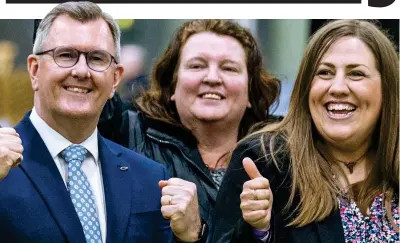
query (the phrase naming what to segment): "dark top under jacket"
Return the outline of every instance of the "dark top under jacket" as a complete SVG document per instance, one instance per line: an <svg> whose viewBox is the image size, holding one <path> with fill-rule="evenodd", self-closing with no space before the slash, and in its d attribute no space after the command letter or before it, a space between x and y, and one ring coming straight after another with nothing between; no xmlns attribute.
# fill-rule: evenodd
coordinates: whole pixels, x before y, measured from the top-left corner
<svg viewBox="0 0 400 243"><path fill-rule="evenodd" d="M233 156L223 182L220 188L215 209L215 214L214 229L211 242L233 242L242 243L258 242L253 235L250 225L243 220L240 207L240 196L244 182L250 180L243 167L242 162L243 158L248 157L252 159L256 164L261 174L269 180L271 189L273 194L273 203L270 233L273 233L270 242L295 243L345 243L344 234L340 214L338 210L334 211L326 218L320 222L314 222L302 227L297 228L293 227L285 227L293 218L290 212L294 212L294 207L290 208L286 214L283 210L289 199L290 191L291 177L289 169L289 157L287 152L282 152L277 154L280 170L277 169L270 156L266 159L261 148L260 142L260 135L256 135L242 143L234 152ZM284 144L284 139L280 136L277 140L276 146L280 146ZM265 142L267 153L270 153L269 142L266 137ZM294 205L298 205L299 199L298 194L294 201Z"/></svg>
<svg viewBox="0 0 400 243"><path fill-rule="evenodd" d="M117 93L106 105L103 111L98 127L99 131L103 136L150 158L166 166L170 177L177 177L192 182L196 184L199 203L200 216L207 224L209 230L212 226L212 214L218 191L210 172L203 161L197 147L197 142L195 138L189 131L169 124L146 117L142 112L131 109L132 107L123 103Z"/></svg>

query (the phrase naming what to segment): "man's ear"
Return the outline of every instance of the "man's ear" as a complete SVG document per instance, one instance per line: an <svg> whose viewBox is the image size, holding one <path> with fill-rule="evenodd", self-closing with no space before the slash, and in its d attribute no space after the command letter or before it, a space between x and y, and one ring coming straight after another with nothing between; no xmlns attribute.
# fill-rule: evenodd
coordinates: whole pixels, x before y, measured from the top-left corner
<svg viewBox="0 0 400 243"><path fill-rule="evenodd" d="M39 88L38 78L37 75L39 68L39 63L38 58L36 55L32 55L32 54L28 56L27 61L27 67L31 82L32 89L36 92Z"/></svg>
<svg viewBox="0 0 400 243"><path fill-rule="evenodd" d="M117 67L114 72L113 81L113 85L112 90L110 94L109 99L111 99L113 97L116 90L122 78L124 72L124 68L122 64L117 64Z"/></svg>

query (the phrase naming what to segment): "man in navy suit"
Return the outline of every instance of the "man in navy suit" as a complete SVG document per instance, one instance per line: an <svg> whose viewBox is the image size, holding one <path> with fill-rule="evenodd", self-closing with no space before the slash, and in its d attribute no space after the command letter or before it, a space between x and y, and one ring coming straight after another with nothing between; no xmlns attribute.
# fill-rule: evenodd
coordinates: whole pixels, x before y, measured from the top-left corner
<svg viewBox="0 0 400 243"><path fill-rule="evenodd" d="M150 242L171 242L173 237L169 222L163 218L160 208L161 191L158 185L159 181L168 179L165 167L121 146L101 137L96 128L102 109L107 99L112 97L123 73L123 66L119 63L120 41L120 31L116 22L112 17L105 13L95 4L88 2L67 2L57 6L42 20L37 33L33 49L33 54L28 57L28 69L34 93L34 107L15 128L0 128L0 224L1 242ZM185 238L184 231L178 238Z"/></svg>

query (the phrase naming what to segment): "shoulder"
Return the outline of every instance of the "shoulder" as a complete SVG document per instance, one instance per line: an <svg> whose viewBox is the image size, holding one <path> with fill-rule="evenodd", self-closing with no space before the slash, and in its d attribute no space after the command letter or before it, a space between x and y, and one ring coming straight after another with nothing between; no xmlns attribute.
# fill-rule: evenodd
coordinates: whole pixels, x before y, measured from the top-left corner
<svg viewBox="0 0 400 243"><path fill-rule="evenodd" d="M239 158L249 157L255 161L255 162L259 161L268 162L272 161L273 156L280 161L287 159L289 155L285 136L283 134L267 133L258 133L254 134L239 142L233 153L233 158L241 157Z"/></svg>
<svg viewBox="0 0 400 243"><path fill-rule="evenodd" d="M143 113L141 111L137 110L125 110L122 114L123 118L125 119L129 119L133 121L142 121L143 119Z"/></svg>
<svg viewBox="0 0 400 243"><path fill-rule="evenodd" d="M150 117L145 113L139 110L125 110L122 115L123 123L126 123L126 126L129 126L129 129L140 130L145 133L148 129L155 129L159 131L168 131L171 125L165 122Z"/></svg>
<svg viewBox="0 0 400 243"><path fill-rule="evenodd" d="M147 127L145 117L141 111L135 110L125 110L122 114L120 133L123 138L123 142L122 145L129 148L134 150L139 151L144 141L144 138Z"/></svg>
<svg viewBox="0 0 400 243"><path fill-rule="evenodd" d="M129 124L129 127L140 127L143 125L145 118L142 112L141 112L137 110L125 110L122 114L122 122L125 123Z"/></svg>

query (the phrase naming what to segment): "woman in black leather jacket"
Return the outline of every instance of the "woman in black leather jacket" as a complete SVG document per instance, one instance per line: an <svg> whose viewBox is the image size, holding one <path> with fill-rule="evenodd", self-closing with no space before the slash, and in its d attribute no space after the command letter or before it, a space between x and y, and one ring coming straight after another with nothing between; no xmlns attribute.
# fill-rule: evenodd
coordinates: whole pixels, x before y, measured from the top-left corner
<svg viewBox="0 0 400 243"><path fill-rule="evenodd" d="M259 122L268 120L269 109L278 99L280 88L280 81L269 74L264 70L260 51L251 33L236 23L224 20L195 20L184 23L174 36L165 52L160 56L153 69L151 87L135 103L131 110L128 104L123 104L117 93L105 107L99 125L99 130L102 135L165 165L168 169L171 177L178 178L195 184L198 192L190 200L198 200L198 211L203 222L210 228L212 223L212 214L219 186L229 162L231 153L235 147L237 141L246 135L251 127ZM162 204L167 207L177 196L163 192ZM202 228L200 224L195 227L200 233ZM182 210L183 215L189 211Z"/></svg>

